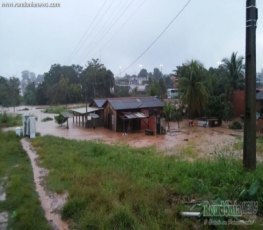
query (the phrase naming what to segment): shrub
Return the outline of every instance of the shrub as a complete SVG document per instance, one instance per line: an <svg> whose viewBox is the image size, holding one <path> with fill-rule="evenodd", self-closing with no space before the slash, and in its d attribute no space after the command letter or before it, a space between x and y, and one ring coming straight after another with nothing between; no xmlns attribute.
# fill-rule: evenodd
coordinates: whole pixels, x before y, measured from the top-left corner
<svg viewBox="0 0 263 230"><path fill-rule="evenodd" d="M7 127L18 126L22 124L22 120L21 115L15 115L17 116L10 115L6 113L2 113L4 114L0 114L0 126L5 127Z"/></svg>
<svg viewBox="0 0 263 230"><path fill-rule="evenodd" d="M63 115L59 114L58 116L55 116L55 119L58 124L61 125L67 121L67 117L66 119Z"/></svg>
<svg viewBox="0 0 263 230"><path fill-rule="evenodd" d="M242 129L242 124L240 122L236 121L233 122L233 123L229 125L229 128L232 129Z"/></svg>

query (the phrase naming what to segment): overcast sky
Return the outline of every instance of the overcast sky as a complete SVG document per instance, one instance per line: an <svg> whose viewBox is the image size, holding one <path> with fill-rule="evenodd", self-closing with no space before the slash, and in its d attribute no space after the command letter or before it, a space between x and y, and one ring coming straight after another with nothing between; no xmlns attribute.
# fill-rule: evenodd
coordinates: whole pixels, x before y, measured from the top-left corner
<svg viewBox="0 0 263 230"><path fill-rule="evenodd" d="M2 3L22 3L28 1L6 0L0 0L0 75L7 77L13 76L20 77L23 70L29 70L39 74L49 71L51 64L58 64L65 65L78 64L84 66L93 58L100 58L102 63L117 76L125 70L130 74L135 74L139 72L141 66L149 71L163 64L162 71L169 74L179 65L191 59L198 59L206 68L215 67L225 57L229 57L233 51L244 57L245 47L245 0L193 0L156 43L136 63L126 70L129 65L147 48L184 6L189 0L63 0L41 1L52 3L61 3L59 8L3 8ZM259 10L259 16L257 34L257 70L260 71L263 67L263 0L257 0L257 6ZM40 0L33 0L34 3L40 3Z"/></svg>

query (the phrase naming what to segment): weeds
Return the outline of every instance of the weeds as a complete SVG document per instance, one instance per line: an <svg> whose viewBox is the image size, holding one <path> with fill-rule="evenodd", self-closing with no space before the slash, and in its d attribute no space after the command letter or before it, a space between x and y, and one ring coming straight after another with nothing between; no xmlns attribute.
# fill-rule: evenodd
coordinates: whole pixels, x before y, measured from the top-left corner
<svg viewBox="0 0 263 230"><path fill-rule="evenodd" d="M21 115L10 115L6 113L2 113L4 114L0 114L0 127L6 127L21 126L22 124L22 120Z"/></svg>
<svg viewBox="0 0 263 230"><path fill-rule="evenodd" d="M44 112L45 113L55 114L59 114L66 111L67 110L66 106L61 106L61 105L59 106L51 106L45 109Z"/></svg>
<svg viewBox="0 0 263 230"><path fill-rule="evenodd" d="M115 146L91 142L69 140L48 136L33 139L33 144L40 156L41 164L50 171L47 181L47 185L50 190L58 192L68 191L69 199L62 212L63 218L73 221L71 227L75 229L115 229L168 229L181 228L187 224L190 229L192 223L178 218L178 211L181 206L180 197L184 197L188 199L211 200L219 199L228 200L236 200L244 188L253 181L263 176L263 165L259 164L257 170L253 173L244 172L241 162L221 155L216 160L191 162L179 160L173 157L166 157L156 154L155 149L135 149L125 146Z"/></svg>
<svg viewBox="0 0 263 230"><path fill-rule="evenodd" d="M0 212L5 211L9 212L9 218L8 229L26 229L30 230L41 229L41 230L50 229L50 228L44 216L44 214L39 202L37 194L35 191L31 166L26 154L21 147L19 138L13 133L3 133L0 130L0 178L7 178L5 187L6 191L6 201L0 202Z"/></svg>

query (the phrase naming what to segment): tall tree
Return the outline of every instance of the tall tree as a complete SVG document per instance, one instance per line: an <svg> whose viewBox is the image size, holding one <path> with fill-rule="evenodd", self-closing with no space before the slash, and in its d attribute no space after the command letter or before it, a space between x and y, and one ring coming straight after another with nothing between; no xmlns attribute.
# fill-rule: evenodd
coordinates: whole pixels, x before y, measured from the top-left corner
<svg viewBox="0 0 263 230"><path fill-rule="evenodd" d="M3 106L8 106L9 104L8 86L8 80L5 78L1 76L0 77L0 105Z"/></svg>
<svg viewBox="0 0 263 230"><path fill-rule="evenodd" d="M204 109L207 102L208 94L208 90L206 85L207 79L207 72L206 70L201 63L195 60L186 63L177 69L177 74L179 78L179 89L181 94L181 98L184 104L187 105L188 109L189 116L192 117L201 115L201 114Z"/></svg>
<svg viewBox="0 0 263 230"><path fill-rule="evenodd" d="M79 102L81 97L80 82L80 75L83 67L73 65L71 66L61 66L56 64L51 66L49 72L45 73L44 77L44 81L40 84L37 90L37 95L38 103L45 104L72 103Z"/></svg>
<svg viewBox="0 0 263 230"><path fill-rule="evenodd" d="M142 68L144 69L141 69L138 75L139 78L147 78L148 77L148 73L146 69Z"/></svg>
<svg viewBox="0 0 263 230"><path fill-rule="evenodd" d="M15 107L19 105L20 103L20 80L18 78L12 77L11 77L8 82L8 86L10 101L10 106L13 106L15 111Z"/></svg>
<svg viewBox="0 0 263 230"><path fill-rule="evenodd" d="M88 64L81 74L80 79L83 94L85 99L90 99L98 97L107 97L111 96L111 89L113 88L114 84L114 80L113 73L109 70L107 70L105 66L101 63L100 63L99 59L92 59L92 60L88 62Z"/></svg>
<svg viewBox="0 0 263 230"><path fill-rule="evenodd" d="M36 96L37 92L36 90L35 83L33 82L31 83L29 83L26 88L24 94L24 102L28 105L35 105L37 104L37 100Z"/></svg>
<svg viewBox="0 0 263 230"><path fill-rule="evenodd" d="M154 68L153 72L153 76L152 76L154 80L158 80L162 79L162 75L163 77L161 70L160 72L159 68Z"/></svg>
<svg viewBox="0 0 263 230"><path fill-rule="evenodd" d="M245 85L244 70L244 62L243 64L244 58L240 56L238 58L237 53L238 52L233 52L230 58L224 58L222 61L222 66L225 70L226 71L227 79L226 85L227 89L226 88L228 98L230 99L234 90L240 89L244 89Z"/></svg>

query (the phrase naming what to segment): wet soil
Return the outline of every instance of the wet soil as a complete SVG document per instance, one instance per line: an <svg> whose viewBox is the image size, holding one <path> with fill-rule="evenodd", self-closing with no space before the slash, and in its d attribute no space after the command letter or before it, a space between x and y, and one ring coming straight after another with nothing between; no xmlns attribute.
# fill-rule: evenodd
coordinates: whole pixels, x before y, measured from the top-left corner
<svg viewBox="0 0 263 230"><path fill-rule="evenodd" d="M65 230L69 229L67 223L63 222L60 215L59 212L65 203L67 198L67 194L61 195L56 194L48 192L45 188L44 185L44 177L48 176L48 171L45 169L40 167L37 163L37 159L38 157L36 153L33 149L29 141L25 138L21 139L21 143L23 147L23 148L27 153L30 159L33 170L34 180L36 188L37 193L38 193L41 204L44 210L46 219L49 221L53 229L58 230Z"/></svg>

